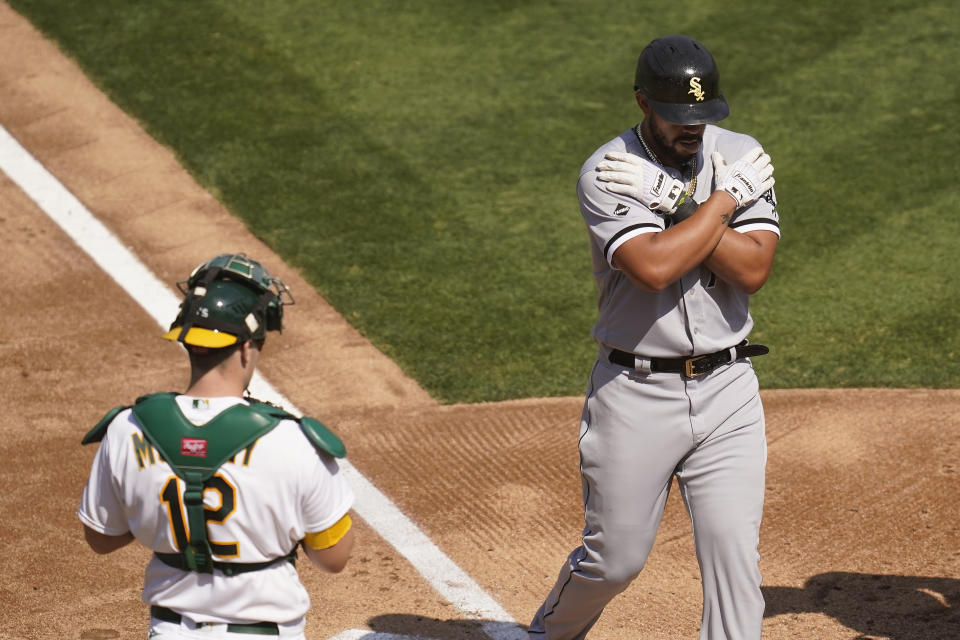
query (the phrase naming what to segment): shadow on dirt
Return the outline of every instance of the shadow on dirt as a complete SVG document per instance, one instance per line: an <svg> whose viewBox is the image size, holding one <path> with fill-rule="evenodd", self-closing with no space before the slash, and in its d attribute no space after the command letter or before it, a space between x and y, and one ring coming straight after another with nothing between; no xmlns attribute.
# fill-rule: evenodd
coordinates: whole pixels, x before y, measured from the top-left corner
<svg viewBox="0 0 960 640"><path fill-rule="evenodd" d="M960 637L960 579L951 578L832 572L810 577L802 588L786 587L762 587L766 603L765 617L795 613L823 613L860 634L894 640L955 640Z"/></svg>
<svg viewBox="0 0 960 640"><path fill-rule="evenodd" d="M830 617L862 636L862 640L879 637L895 640L957 640L960 636L960 579L953 578L831 572L817 575L808 579L802 588L771 586L762 587L766 603L765 617L792 614L819 613ZM391 634L455 640L488 640L489 625L504 625L505 637L524 637L525 626L500 624L484 621L456 619L444 620L407 614L388 614L371 618L368 623L374 634Z"/></svg>

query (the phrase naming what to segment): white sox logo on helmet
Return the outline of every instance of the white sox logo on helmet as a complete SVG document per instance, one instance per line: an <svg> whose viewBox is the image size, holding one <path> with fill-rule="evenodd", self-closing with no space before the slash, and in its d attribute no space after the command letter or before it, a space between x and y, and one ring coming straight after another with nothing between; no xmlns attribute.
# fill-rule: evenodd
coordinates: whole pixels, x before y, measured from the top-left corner
<svg viewBox="0 0 960 640"><path fill-rule="evenodd" d="M689 94L693 94L697 102L703 101L705 97L705 94L700 84L700 77L692 77L689 83L691 88L688 92Z"/></svg>

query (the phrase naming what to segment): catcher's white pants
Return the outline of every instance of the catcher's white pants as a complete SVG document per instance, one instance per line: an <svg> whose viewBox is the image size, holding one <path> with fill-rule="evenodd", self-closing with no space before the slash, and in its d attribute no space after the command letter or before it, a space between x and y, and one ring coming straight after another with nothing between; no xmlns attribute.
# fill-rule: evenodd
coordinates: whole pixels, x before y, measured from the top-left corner
<svg viewBox="0 0 960 640"><path fill-rule="evenodd" d="M291 623L278 624L279 636L269 636L256 634L229 632L225 623L207 623L197 624L184 617L179 624L152 618L148 634L149 640L251 640L257 638L280 638L286 640L306 640L304 633L305 621L303 617Z"/></svg>
<svg viewBox="0 0 960 640"><path fill-rule="evenodd" d="M579 444L586 524L581 545L570 554L553 588L530 624L531 640L575 640L585 638L609 601L629 585L642 569L653 545L673 476L677 479L691 519L703 588L703 613L699 640L760 640L764 605L760 584L758 544L764 494L766 447L763 412L753 367L746 359L726 365L701 378L689 379L670 373L639 374L608 362L602 352L592 373L581 421Z"/></svg>

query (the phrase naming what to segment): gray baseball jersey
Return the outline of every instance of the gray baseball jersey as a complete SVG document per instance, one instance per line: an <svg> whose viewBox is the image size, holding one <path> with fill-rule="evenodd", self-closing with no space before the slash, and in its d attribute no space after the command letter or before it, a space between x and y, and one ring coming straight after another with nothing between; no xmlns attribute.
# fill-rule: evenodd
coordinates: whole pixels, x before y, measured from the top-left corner
<svg viewBox="0 0 960 640"><path fill-rule="evenodd" d="M643 567L652 548L672 481L675 476L691 517L704 597L700 640L760 640L763 607L757 549L762 512L766 455L764 416L756 377L750 362L742 358L695 378L616 365L606 357L611 347L650 358L675 358L723 351L745 340L753 325L748 308L749 296L720 280L701 264L661 292L644 292L611 264L617 248L640 234L662 232L671 221L631 198L608 192L596 177L596 166L611 150L646 157L633 129L600 147L584 164L578 183L578 197L590 238L594 272L599 290L599 314L592 335L601 344L589 383L580 424L579 443L585 526L582 541L563 564L554 586L529 625L529 636L538 640L583 640L610 600L629 585ZM731 163L759 144L751 137L707 124L698 156L696 202L704 202L714 190L711 154L716 149ZM766 230L780 235L775 196L771 193L735 213L730 226L738 232ZM666 168L675 178L682 179L679 172Z"/></svg>
<svg viewBox="0 0 960 640"><path fill-rule="evenodd" d="M613 255L620 246L638 235L662 231L670 223L663 214L652 211L630 197L608 192L596 178L596 166L608 152L625 152L647 157L632 128L599 148L583 165L577 187L581 210L589 231L594 272L599 292L599 314L591 335L598 341L610 347L649 357L676 357L716 352L740 343L751 331L753 324L748 308L749 296L720 280L702 265L687 273L674 285L660 293L646 292L633 285L623 273L612 266ZM719 151L730 163L760 144L750 136L707 124L698 158L697 185L694 200L704 202L714 190L711 151ZM729 226L739 232L765 230L780 234L775 195L771 190L753 204L736 212ZM674 178L683 179L678 170L664 167Z"/></svg>

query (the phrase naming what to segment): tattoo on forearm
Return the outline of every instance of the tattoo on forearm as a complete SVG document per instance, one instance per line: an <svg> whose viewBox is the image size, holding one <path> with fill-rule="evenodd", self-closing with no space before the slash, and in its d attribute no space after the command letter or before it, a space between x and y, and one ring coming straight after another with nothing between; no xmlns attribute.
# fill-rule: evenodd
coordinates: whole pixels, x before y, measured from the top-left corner
<svg viewBox="0 0 960 640"><path fill-rule="evenodd" d="M728 224L728 223L730 219L730 214L725 213L720 216L721 221L724 225Z"/></svg>

